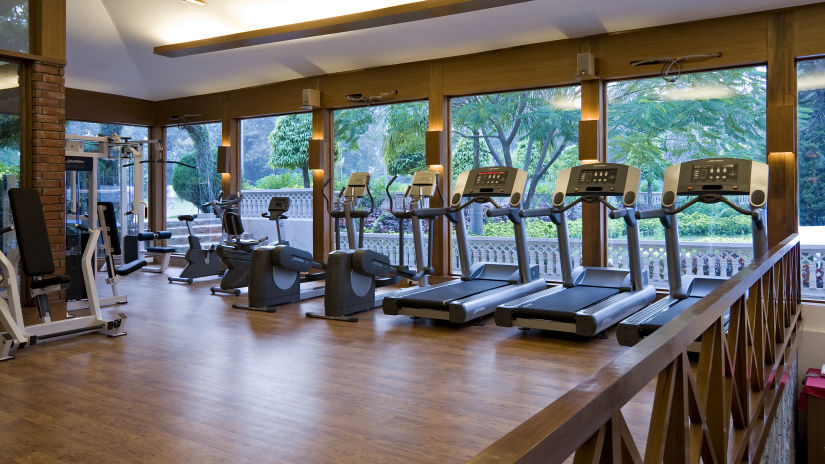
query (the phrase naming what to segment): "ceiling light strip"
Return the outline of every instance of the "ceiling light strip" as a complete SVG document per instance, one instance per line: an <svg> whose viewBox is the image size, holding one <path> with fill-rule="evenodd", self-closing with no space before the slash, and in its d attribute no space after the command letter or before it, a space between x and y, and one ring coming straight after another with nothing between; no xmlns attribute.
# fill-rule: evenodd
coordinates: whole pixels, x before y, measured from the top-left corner
<svg viewBox="0 0 825 464"><path fill-rule="evenodd" d="M532 1L534 0L426 0L381 9L263 29L192 41L155 47L153 53L169 57L179 57L305 38L391 25L446 16Z"/></svg>

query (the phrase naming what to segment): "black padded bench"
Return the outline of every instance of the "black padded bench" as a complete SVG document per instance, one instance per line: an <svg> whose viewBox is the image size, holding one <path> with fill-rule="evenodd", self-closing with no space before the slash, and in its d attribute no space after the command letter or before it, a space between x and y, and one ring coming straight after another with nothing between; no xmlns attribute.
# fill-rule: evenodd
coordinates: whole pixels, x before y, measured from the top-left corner
<svg viewBox="0 0 825 464"><path fill-rule="evenodd" d="M175 247L169 246L146 246L146 252L156 254L162 256L159 266L155 267L149 267L147 266L142 269L146 272L151 272L160 273L165 271L168 267L171 255L176 251ZM160 231L156 232L149 231L145 232L140 232L136 235L138 240L147 242L157 240L166 240L172 238L172 233L169 231Z"/></svg>
<svg viewBox="0 0 825 464"><path fill-rule="evenodd" d="M13 188L8 191L9 200L23 272L34 280L30 284L31 296L35 297L39 312L44 321L50 321L50 313L47 294L68 288L70 277L66 275L54 275L55 269L44 215L39 193L36 189L28 188Z"/></svg>

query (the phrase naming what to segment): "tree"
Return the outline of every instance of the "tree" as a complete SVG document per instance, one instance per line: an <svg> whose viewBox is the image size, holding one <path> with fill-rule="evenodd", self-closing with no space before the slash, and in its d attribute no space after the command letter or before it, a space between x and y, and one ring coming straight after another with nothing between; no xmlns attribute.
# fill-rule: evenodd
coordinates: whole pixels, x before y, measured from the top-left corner
<svg viewBox="0 0 825 464"><path fill-rule="evenodd" d="M528 209L533 202L537 187L553 164L566 149L577 144L579 111L571 110L560 103L574 101L580 93L580 87L572 87L463 97L454 100L452 117L455 136L479 141L486 149L495 164L503 166L518 167L529 173L523 204Z"/></svg>
<svg viewBox="0 0 825 464"><path fill-rule="evenodd" d="M308 145L312 135L312 119L310 113L300 114L280 117L269 136L270 152L268 164L271 168L300 169L303 176L303 182L304 188L309 188Z"/></svg>
<svg viewBox="0 0 825 464"><path fill-rule="evenodd" d="M694 159L716 157L761 158L765 152L765 68L741 68L705 73L685 74L676 83L666 83L658 78L623 81L608 86L608 152L610 161L626 163L640 168L646 185L648 203L652 203L653 186L662 179L667 166Z"/></svg>
<svg viewBox="0 0 825 464"><path fill-rule="evenodd" d="M204 183L197 181L202 176L189 167L178 164L175 164L173 170L171 181L172 186L177 196L191 203L200 209L203 203L212 198L216 198L218 192L210 191L204 192L202 189ZM190 152L180 157L179 162L194 166L197 162L195 152ZM210 174L212 185L220 186L220 176L214 168ZM213 152L217 155L217 147Z"/></svg>
<svg viewBox="0 0 825 464"><path fill-rule="evenodd" d="M803 88L802 82L805 75L810 74L818 76L825 70L825 60L812 60L799 63L800 77L800 90L798 98L798 129L799 133L798 148L799 208L799 224L805 226L825 226L825 204L822 200L825 195L825 189L822 185L825 181L825 89L819 88Z"/></svg>
<svg viewBox="0 0 825 464"><path fill-rule="evenodd" d="M15 1L0 3L0 48L10 50L25 52L29 52L28 1Z"/></svg>
<svg viewBox="0 0 825 464"><path fill-rule="evenodd" d="M384 161L388 175L410 174L419 170L426 169L425 152L425 135L428 125L428 113L426 103L420 102L387 105L387 128L384 140Z"/></svg>

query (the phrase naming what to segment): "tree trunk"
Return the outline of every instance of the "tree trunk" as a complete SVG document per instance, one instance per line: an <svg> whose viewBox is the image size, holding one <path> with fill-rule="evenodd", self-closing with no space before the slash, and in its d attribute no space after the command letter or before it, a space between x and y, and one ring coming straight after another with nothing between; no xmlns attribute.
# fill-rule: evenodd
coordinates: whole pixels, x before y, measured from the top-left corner
<svg viewBox="0 0 825 464"><path fill-rule="evenodd" d="M219 189L215 184L216 161L214 161L210 144L208 131L205 125L199 125L184 125L183 129L188 133L194 144L197 171L200 188L201 203L216 197Z"/></svg>
<svg viewBox="0 0 825 464"><path fill-rule="evenodd" d="M648 176L647 181L647 198L648 208L651 209L655 207L653 203L652 190L652 182L650 178Z"/></svg>
<svg viewBox="0 0 825 464"><path fill-rule="evenodd" d="M303 182L304 188L310 188L308 162L305 162L302 168Z"/></svg>

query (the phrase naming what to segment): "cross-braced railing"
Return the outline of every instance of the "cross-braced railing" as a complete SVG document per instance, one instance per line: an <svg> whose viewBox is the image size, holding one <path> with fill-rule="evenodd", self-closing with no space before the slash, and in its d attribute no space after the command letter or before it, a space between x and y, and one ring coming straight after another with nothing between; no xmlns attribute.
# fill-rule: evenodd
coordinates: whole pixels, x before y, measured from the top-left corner
<svg viewBox="0 0 825 464"><path fill-rule="evenodd" d="M767 256L757 259L681 315L633 347L472 459L470 463L561 463L573 454L575 463L619 462L640 463L697 463L759 462L783 391L789 379L789 372L795 359L798 336L800 289L800 244L795 234L770 250ZM644 454L633 438L621 408L655 378L656 384ZM686 350L701 336L701 347L697 363L691 363ZM730 315L727 329L723 321L726 312Z"/></svg>

